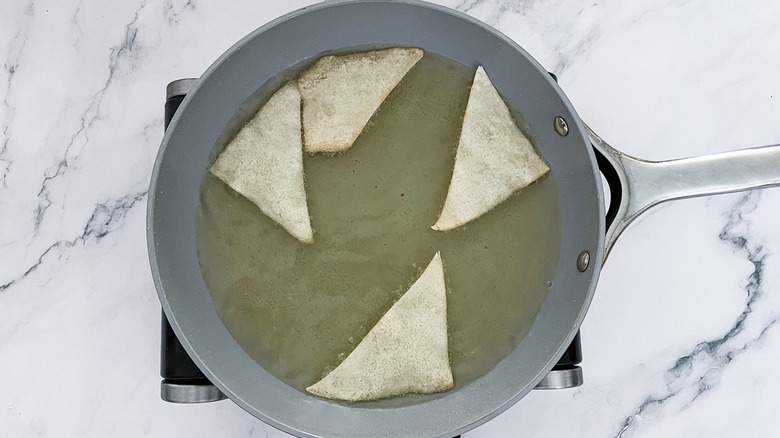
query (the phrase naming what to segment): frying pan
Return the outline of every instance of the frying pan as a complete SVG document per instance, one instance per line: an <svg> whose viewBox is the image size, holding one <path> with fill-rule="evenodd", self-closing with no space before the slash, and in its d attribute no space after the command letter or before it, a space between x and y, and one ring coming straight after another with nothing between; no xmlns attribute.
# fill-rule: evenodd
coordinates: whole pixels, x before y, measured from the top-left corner
<svg viewBox="0 0 780 438"><path fill-rule="evenodd" d="M769 146L704 157L652 163L617 152L585 125L553 78L515 42L485 24L456 11L417 1L377 1L327 3L298 10L257 29L223 54L196 83L176 113L163 140L152 174L148 207L148 244L152 273L162 306L175 333L200 370L225 394L252 415L284 431L301 437L357 436L388 437L415 436L452 437L477 426L499 414L529 392L553 366L577 332L590 303L603 261L620 233L637 216L655 204L673 199L780 185L780 146ZM274 91L285 79L282 72L328 53L395 46L416 46L474 68L482 64L507 104L522 115L541 155L548 162L559 193L561 220L561 247L551 288L533 326L514 351L483 377L442 394L410 396L352 405L325 400L300 392L270 375L244 352L219 319L200 273L195 244L195 217L201 179L221 143L220 137L245 102L260 90ZM605 212L601 173L609 181L610 203Z"/></svg>

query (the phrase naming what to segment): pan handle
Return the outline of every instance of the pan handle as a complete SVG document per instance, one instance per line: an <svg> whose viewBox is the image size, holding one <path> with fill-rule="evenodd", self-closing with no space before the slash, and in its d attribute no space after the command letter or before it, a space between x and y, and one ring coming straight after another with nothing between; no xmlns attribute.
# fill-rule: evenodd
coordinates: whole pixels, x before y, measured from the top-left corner
<svg viewBox="0 0 780 438"><path fill-rule="evenodd" d="M666 161L649 161L629 156L613 148L585 125L585 129L596 152L600 167L610 186L611 197L607 215L607 230L605 238L604 259L608 255L618 237L631 222L648 209L663 202L678 199L743 191L780 185L780 145L773 145L689 158Z"/></svg>

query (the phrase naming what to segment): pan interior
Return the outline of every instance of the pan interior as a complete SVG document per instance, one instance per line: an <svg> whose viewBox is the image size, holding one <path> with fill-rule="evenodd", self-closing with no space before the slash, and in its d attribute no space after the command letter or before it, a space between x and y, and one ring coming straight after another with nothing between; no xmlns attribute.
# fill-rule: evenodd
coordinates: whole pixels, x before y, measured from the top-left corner
<svg viewBox="0 0 780 438"><path fill-rule="evenodd" d="M260 28L231 48L200 78L175 115L164 138L153 172L148 209L148 237L151 268L163 309L186 350L208 378L241 407L271 425L298 436L314 437L349 436L397 437L408 436L451 437L489 420L528 392L553 365L577 331L592 296L601 260L604 226L602 196L592 151L575 111L545 70L514 42L476 20L446 8L415 1L350 1L319 4L293 13ZM549 292L530 330L514 350L485 375L453 391L412 404L368 409L335 403L304 394L270 374L244 351L225 327L215 309L198 264L195 225L200 183L222 134L243 104L264 84L276 89L283 81L279 74L334 49L361 47L415 46L441 55L473 69L482 64L508 105L522 114L529 132L535 133L535 145L552 169L549 176L557 187L561 244ZM576 271L576 258L583 249L591 253L591 266L583 273ZM553 128L556 115L565 118L569 127L568 136L559 136Z"/></svg>
<svg viewBox="0 0 780 438"><path fill-rule="evenodd" d="M209 173L204 174L196 223L196 236L200 265L217 311L231 334L250 356L273 375L301 391L335 368L427 265L435 252L441 250L447 279L449 351L457 389L482 376L514 349L532 325L551 284L560 247L560 223L557 193L553 178L545 178L518 192L484 216L448 233L430 229L438 216L449 182L473 70L429 51L394 90L350 149L340 154L303 154L310 216L316 232L314 245L300 243L248 201ZM373 407L424 402L426 397L404 398L373 403ZM244 107L268 100L268 87L262 87ZM297 66L282 76L294 77ZM229 125L243 126L245 118ZM240 116L252 115L252 111L241 111Z"/></svg>

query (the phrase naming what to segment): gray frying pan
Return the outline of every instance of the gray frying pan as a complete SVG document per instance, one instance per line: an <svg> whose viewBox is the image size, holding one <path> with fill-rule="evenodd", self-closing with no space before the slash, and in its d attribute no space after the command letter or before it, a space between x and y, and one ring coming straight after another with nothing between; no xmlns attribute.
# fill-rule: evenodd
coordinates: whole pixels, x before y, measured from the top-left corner
<svg viewBox="0 0 780 438"><path fill-rule="evenodd" d="M584 125L554 79L516 43L485 24L456 11L417 1L349 1L322 4L293 12L256 30L222 55L195 84L174 117L163 140L152 175L148 208L148 243L153 276L165 314L188 353L207 377L227 396L257 418L294 435L309 437L350 436L392 437L413 436L451 437L472 429L499 414L529 392L553 366L577 332L591 300L602 263L618 235L638 215L655 204L672 199L742 190L780 184L780 145L661 163L634 159L610 147ZM482 64L506 102L523 115L541 153L550 166L559 192L562 242L552 287L530 331L515 350L484 377L443 394L409 396L364 404L350 405L325 400L299 392L270 375L241 349L217 316L199 269L195 243L195 216L201 180L223 134L245 101L259 90L274 90L283 82L282 71L328 52L392 46L417 46L474 68ZM609 180L610 208L605 211L600 172Z"/></svg>

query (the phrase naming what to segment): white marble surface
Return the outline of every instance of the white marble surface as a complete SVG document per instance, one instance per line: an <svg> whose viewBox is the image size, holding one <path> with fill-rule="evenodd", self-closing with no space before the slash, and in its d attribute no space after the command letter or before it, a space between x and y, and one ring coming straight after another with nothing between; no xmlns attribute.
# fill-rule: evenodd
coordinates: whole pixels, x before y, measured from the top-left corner
<svg viewBox="0 0 780 438"><path fill-rule="evenodd" d="M194 406L169 405L158 399L159 307L147 264L144 209L151 167L162 135L162 105L167 81L198 75L229 46L262 23L310 2L167 0L126 0L117 3L92 0L0 1L0 377L0 435L12 437L198 436L285 437L228 402ZM655 209L627 230L611 254L583 329L585 386L561 392L533 392L499 417L465 435L469 438L529 436L558 437L780 436L777 417L780 351L780 224L780 188L676 202ZM557 76L582 117L609 142L630 154L652 159L667 159L780 142L780 5L777 1L701 0L590 1L558 0L448 0L442 2L492 24L523 46Z"/></svg>

